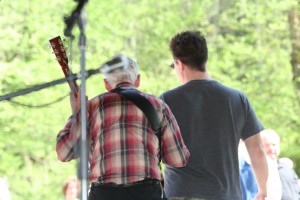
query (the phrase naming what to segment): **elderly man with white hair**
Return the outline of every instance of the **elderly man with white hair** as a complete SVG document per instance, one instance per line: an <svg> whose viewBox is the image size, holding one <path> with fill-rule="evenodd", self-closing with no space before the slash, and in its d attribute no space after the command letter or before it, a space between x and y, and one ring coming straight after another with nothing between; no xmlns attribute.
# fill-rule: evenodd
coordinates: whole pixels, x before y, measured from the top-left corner
<svg viewBox="0 0 300 200"><path fill-rule="evenodd" d="M89 200L112 200L116 199L129 200L157 200L162 199L162 188L160 182L162 178L162 174L159 166L160 157L163 162L175 167L180 167L185 166L189 158L189 152L184 143L177 123L168 106L161 100L158 97L138 91L137 88L140 83L140 76L138 72L138 67L135 61L128 57L123 55L118 55L102 65L101 71L104 75L104 82L108 92L99 95L88 101L87 110L88 125L87 128L87 135L89 147L89 164L90 168L89 179L91 183L91 187L89 195ZM80 136L80 124L79 99L75 95L71 95L71 104L74 120L70 117L63 130L60 131L57 137L57 144L56 149L59 161L69 161L78 157L75 147L79 140ZM159 129L154 130L148 117L131 99L117 92L124 91L133 92L141 98L146 99L150 102L156 111L158 120L160 125ZM159 138L157 132L161 133Z"/></svg>
<svg viewBox="0 0 300 200"><path fill-rule="evenodd" d="M273 129L268 129L261 132L262 139L265 149L266 153L272 162L268 162L269 166L269 170L271 168L272 172L270 172L268 183L269 187L269 194L274 196L274 198L285 200L299 200L300 198L299 190L298 179L297 175L293 169L292 164L289 158L287 163L286 158L279 158L280 150L280 137ZM280 180L276 177L278 173ZM281 191L282 195L278 192Z"/></svg>

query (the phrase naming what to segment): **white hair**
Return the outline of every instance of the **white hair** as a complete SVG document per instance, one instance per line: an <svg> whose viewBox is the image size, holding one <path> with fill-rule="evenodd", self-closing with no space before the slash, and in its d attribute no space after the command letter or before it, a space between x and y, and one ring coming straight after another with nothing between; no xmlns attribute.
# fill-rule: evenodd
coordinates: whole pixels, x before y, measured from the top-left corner
<svg viewBox="0 0 300 200"><path fill-rule="evenodd" d="M103 68L103 73L105 78L113 89L116 85L122 82L129 82L133 84L134 84L139 74L138 70L138 66L137 63L130 58L126 56L122 55L118 55L113 58L113 59L102 66ZM118 57L121 61L121 62L114 63L113 60Z"/></svg>
<svg viewBox="0 0 300 200"><path fill-rule="evenodd" d="M105 74L104 76L106 80L107 80L111 87L113 87L113 88L118 84L122 82L129 82L133 84L134 84L137 78L138 74L131 70L126 72L121 70L113 73Z"/></svg>
<svg viewBox="0 0 300 200"><path fill-rule="evenodd" d="M279 134L275 131L271 129L267 129L262 131L261 130L260 134L262 141L264 145L269 144L275 145L276 147L276 153L278 157L280 153L280 138Z"/></svg>
<svg viewBox="0 0 300 200"><path fill-rule="evenodd" d="M278 133L271 129L268 129L264 130L260 132L261 138L265 139L266 138L273 138L279 142L280 142L280 138Z"/></svg>

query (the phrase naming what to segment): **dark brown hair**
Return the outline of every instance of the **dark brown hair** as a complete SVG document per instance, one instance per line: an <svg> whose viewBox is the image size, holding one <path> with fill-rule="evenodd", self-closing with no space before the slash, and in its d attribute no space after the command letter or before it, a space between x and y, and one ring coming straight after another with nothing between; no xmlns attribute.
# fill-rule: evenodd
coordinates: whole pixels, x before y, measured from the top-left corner
<svg viewBox="0 0 300 200"><path fill-rule="evenodd" d="M187 31L176 34L173 38L172 38L169 44L169 47L174 59L176 60L180 60L185 64L189 66L192 69L199 71L206 71L206 63L208 59L208 51L206 41L204 37L200 31Z"/></svg>

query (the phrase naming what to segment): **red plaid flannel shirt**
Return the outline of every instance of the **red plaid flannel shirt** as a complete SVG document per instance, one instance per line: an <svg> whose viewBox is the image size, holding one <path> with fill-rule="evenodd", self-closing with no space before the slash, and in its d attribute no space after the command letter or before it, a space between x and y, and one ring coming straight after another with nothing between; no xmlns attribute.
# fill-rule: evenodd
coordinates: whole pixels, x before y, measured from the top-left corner
<svg viewBox="0 0 300 200"><path fill-rule="evenodd" d="M161 180L162 175L159 166L159 141L146 117L141 110L132 103L114 92L109 92L98 96L88 101L87 126L87 135L89 146L89 161L90 171L89 178L91 182L126 184L142 180L146 178ZM168 106L161 100L154 96L142 93L153 104L157 111L161 120L162 142L162 161L167 164L176 167L180 167L185 166L190 156L181 136L179 128L175 119ZM59 160L63 162L78 158L78 153L75 154L76 144L80 143L80 134L81 130L80 123L80 113L75 119L69 118L65 126L57 136L56 152ZM121 84L121 88L127 89L134 88L131 84Z"/></svg>

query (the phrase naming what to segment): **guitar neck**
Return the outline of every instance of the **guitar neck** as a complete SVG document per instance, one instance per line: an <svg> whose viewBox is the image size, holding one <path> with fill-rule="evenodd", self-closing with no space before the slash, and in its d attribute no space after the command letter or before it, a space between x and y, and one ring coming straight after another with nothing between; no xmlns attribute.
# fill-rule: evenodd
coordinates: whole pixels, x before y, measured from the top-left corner
<svg viewBox="0 0 300 200"><path fill-rule="evenodd" d="M74 75L68 65L61 67L62 70L66 78L72 77ZM73 80L68 80L68 83L70 87L71 91L77 93L79 90L79 88L75 80L75 79Z"/></svg>
<svg viewBox="0 0 300 200"><path fill-rule="evenodd" d="M60 36L58 36L49 40L50 43L54 53L59 63L64 74L66 78L72 77L73 75L73 74L68 64L68 58L66 53L65 48L61 39ZM68 80L68 83L72 92L74 92L76 96L79 90L79 88L74 78L74 80L73 80Z"/></svg>

